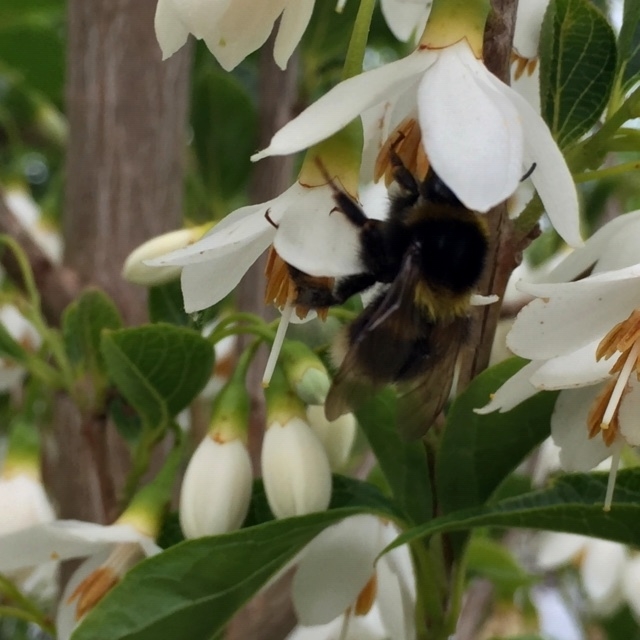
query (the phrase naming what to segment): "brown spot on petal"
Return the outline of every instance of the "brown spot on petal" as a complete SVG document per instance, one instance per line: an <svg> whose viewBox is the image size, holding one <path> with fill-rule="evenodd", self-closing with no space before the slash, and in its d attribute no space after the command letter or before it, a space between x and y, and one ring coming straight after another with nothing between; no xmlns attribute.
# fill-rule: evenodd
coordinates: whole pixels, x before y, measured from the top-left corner
<svg viewBox="0 0 640 640"><path fill-rule="evenodd" d="M377 576L375 572L369 580L358 596L355 603L354 610L355 615L362 616L368 614L372 607L377 594Z"/></svg>

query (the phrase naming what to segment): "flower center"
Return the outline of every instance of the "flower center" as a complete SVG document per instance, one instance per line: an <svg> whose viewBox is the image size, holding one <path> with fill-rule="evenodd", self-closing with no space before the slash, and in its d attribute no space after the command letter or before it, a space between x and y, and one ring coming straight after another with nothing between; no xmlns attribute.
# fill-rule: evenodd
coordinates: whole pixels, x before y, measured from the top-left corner
<svg viewBox="0 0 640 640"><path fill-rule="evenodd" d="M622 441L617 437L620 430L619 411L621 400L630 389L628 383L631 374L635 371L637 377L640 381L640 309L635 309L629 317L612 328L601 341L596 351L596 359L599 361L603 359L607 360L616 356L615 361L609 372L612 376L594 402L588 414L587 423L589 437L593 438L600 432L605 444L612 449L613 458L604 509L609 510L611 504L614 486L622 448Z"/></svg>
<svg viewBox="0 0 640 640"><path fill-rule="evenodd" d="M378 154L374 170L374 181L377 182L384 176L386 187L394 181L396 167L392 161L392 150L409 172L419 181L423 181L426 176L429 167L429 163L422 143L421 130L415 117L411 116L406 118L396 127L383 144Z"/></svg>
<svg viewBox="0 0 640 640"><path fill-rule="evenodd" d="M511 59L511 66L515 67L513 74L515 80L519 80L525 73L529 76L532 76L538 64L538 58L527 58L520 55L516 52L512 50Z"/></svg>
<svg viewBox="0 0 640 640"><path fill-rule="evenodd" d="M126 571L138 561L143 555L139 545L135 543L124 543L117 545L104 563L85 578L75 589L67 600L67 604L77 601L76 606L75 617L78 621L99 602L119 581Z"/></svg>

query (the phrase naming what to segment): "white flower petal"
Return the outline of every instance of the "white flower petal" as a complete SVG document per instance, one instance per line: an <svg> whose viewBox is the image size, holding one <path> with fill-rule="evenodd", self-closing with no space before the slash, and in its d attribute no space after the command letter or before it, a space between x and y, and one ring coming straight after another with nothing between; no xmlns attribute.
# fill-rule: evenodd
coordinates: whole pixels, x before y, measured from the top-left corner
<svg viewBox="0 0 640 640"><path fill-rule="evenodd" d="M282 426L278 423L273 423L268 427L263 443L261 457L264 486L270 508L276 517L281 518L296 516L324 510L328 507L331 494L331 471L326 453L321 443L308 424L295 416Z"/></svg>
<svg viewBox="0 0 640 640"><path fill-rule="evenodd" d="M578 387L596 384L608 379L611 362L604 360L596 361L595 354L600 341L598 340L566 355L547 360L530 378L530 382L539 390L553 390Z"/></svg>
<svg viewBox="0 0 640 640"><path fill-rule="evenodd" d="M412 1L400 0L381 0L381 10L386 22L394 36L400 41L407 42L412 36L415 38L421 34L424 29L430 10L430 3L425 0Z"/></svg>
<svg viewBox="0 0 640 640"><path fill-rule="evenodd" d="M182 22L196 38L201 39L206 38L216 27L222 17L227 10L236 0L170 0L174 12Z"/></svg>
<svg viewBox="0 0 640 640"><path fill-rule="evenodd" d="M332 422L326 419L323 405L308 405L307 410L307 420L324 447L332 470L337 471L343 470L347 463L355 440L357 429L356 420L352 413L347 413Z"/></svg>
<svg viewBox="0 0 640 640"><path fill-rule="evenodd" d="M510 410L522 402L538 393L539 390L532 385L530 380L532 375L543 365L543 361L533 361L526 365L510 378L493 394L489 403L481 408L474 409L475 413L482 415L490 413L497 410L502 413Z"/></svg>
<svg viewBox="0 0 640 640"><path fill-rule="evenodd" d="M194 538L210 535L216 535L236 530L242 525L249 508L253 481L251 461L246 446L238 439L222 443L217 442L211 436L206 436L196 450L190 460L183 480L180 497L180 521L183 532L187 538Z"/></svg>
<svg viewBox="0 0 640 640"><path fill-rule="evenodd" d="M76 619L76 600L70 603L69 599L79 585L92 573L108 560L110 553L110 549L105 549L93 555L80 565L71 577L64 590L58 608L56 618L56 636L58 640L69 640L73 631L78 625L80 621Z"/></svg>
<svg viewBox="0 0 640 640"><path fill-rule="evenodd" d="M0 537L0 571L5 572L28 566L32 566L54 559L67 559L87 556L119 542L139 542L145 537L129 525L117 524L107 526L77 521L57 521L35 526Z"/></svg>
<svg viewBox="0 0 640 640"><path fill-rule="evenodd" d="M619 406L619 410L620 434L630 446L640 446L640 420L638 419L640 415L640 385L636 376L632 374L627 383L626 389Z"/></svg>
<svg viewBox="0 0 640 640"><path fill-rule="evenodd" d="M466 41L439 51L437 61L426 71L418 89L418 105L420 126L423 134L423 142L435 171L463 203L471 209L483 212L503 201L513 193L518 185L523 172L523 135L519 115L511 100L495 89L493 83L487 81L490 72L475 58Z"/></svg>
<svg viewBox="0 0 640 640"><path fill-rule="evenodd" d="M390 638L415 638L416 634L414 618L415 618L415 598L401 577L386 560L386 555L379 560L377 567L378 587L377 601L382 620Z"/></svg>
<svg viewBox="0 0 640 640"><path fill-rule="evenodd" d="M595 277L573 283L548 285L538 285L528 284L519 288L545 296L545 291L554 292L551 297L535 299L519 313L507 338L507 344L514 353L530 359L545 359L569 354L604 336L615 324L627 318L633 309L640 305L640 288L637 281L632 278L618 281L613 280L596 282Z"/></svg>
<svg viewBox="0 0 640 640"><path fill-rule="evenodd" d="M542 532L538 538L538 544L537 563L541 570L550 570L558 568L572 561L585 547L589 540L586 536L574 534L551 532Z"/></svg>
<svg viewBox="0 0 640 640"><path fill-rule="evenodd" d="M288 0L270 0L266 2L255 2L255 0L233 0L224 14L211 31L203 36L205 42L222 67L227 71L231 71L248 55L262 46L268 38L273 28L274 22L281 14Z"/></svg>
<svg viewBox="0 0 640 640"><path fill-rule="evenodd" d="M337 617L353 604L361 591L374 573L374 561L385 546L380 533L381 523L377 517L366 515L357 515L327 528L310 543L299 565L292 584L292 595L294 607L301 623L306 625L323 624Z"/></svg>
<svg viewBox="0 0 640 640"><path fill-rule="evenodd" d="M561 466L564 470L572 472L587 472L612 454L599 434L592 439L588 439L587 424L588 413L602 386L598 385L574 390L565 390L560 393L551 418L551 434L556 445L561 448L560 457Z"/></svg>
<svg viewBox="0 0 640 640"><path fill-rule="evenodd" d="M470 298L470 306L486 306L494 303L500 300L499 296L494 294L490 295L472 294Z"/></svg>
<svg viewBox="0 0 640 640"><path fill-rule="evenodd" d="M171 56L181 48L186 42L190 31L182 22L179 14L175 9L173 0L158 0L154 21L155 32L162 54L162 59L165 60Z"/></svg>
<svg viewBox="0 0 640 640"><path fill-rule="evenodd" d="M2 535L21 530L33 525L49 522L55 520L55 514L46 494L43 486L40 482L25 474L18 474L8 478L0 478L0 541Z"/></svg>
<svg viewBox="0 0 640 640"><path fill-rule="evenodd" d="M640 211L634 211L615 218L602 227L587 240L584 246L574 251L552 270L548 275L547 281L553 283L570 281L583 274L598 263L598 269L593 272L620 269L634 265L639 261L637 248L640 241Z"/></svg>
<svg viewBox="0 0 640 640"><path fill-rule="evenodd" d="M520 56L531 59L537 57L540 35L540 31L545 11L550 0L527 0L518 3L513 45Z"/></svg>
<svg viewBox="0 0 640 640"><path fill-rule="evenodd" d="M363 272L365 269L360 259L360 238L359 231L346 217L342 212L335 210L336 205L331 190L328 186L309 188L298 185L298 195L292 206L288 207L282 216L274 241L274 246L279 255L287 262L305 273L314 276L338 277Z"/></svg>
<svg viewBox="0 0 640 640"><path fill-rule="evenodd" d="M407 88L415 81L416 77L432 64L437 55L428 51L416 51L405 58L361 74L340 83L276 133L267 148L251 157L256 161L268 156L291 154L311 146L323 140L344 127L366 109L386 100L391 95L397 95Z"/></svg>
<svg viewBox="0 0 640 640"><path fill-rule="evenodd" d="M635 556L628 561L622 575L622 586L623 592L631 609L636 617L640 617L640 556Z"/></svg>
<svg viewBox="0 0 640 640"><path fill-rule="evenodd" d="M523 97L491 75L491 83L517 107L525 135L524 162L525 172L536 162L531 178L552 224L559 235L571 246L578 247L583 244L579 224L579 208L576 187L563 155L554 140L548 127L542 118Z"/></svg>
<svg viewBox="0 0 640 640"><path fill-rule="evenodd" d="M232 291L237 285L250 267L271 243L272 233L267 233L244 245L241 251L231 254L225 253L215 258L210 257L208 262L199 264L188 264L182 268L181 281L185 312L190 313L207 308L218 302Z"/></svg>
<svg viewBox="0 0 640 640"><path fill-rule="evenodd" d="M274 60L279 67L284 70L290 57L300 41L307 27L312 15L315 0L290 0L285 8L280 20L277 34L274 45Z"/></svg>
<svg viewBox="0 0 640 640"><path fill-rule="evenodd" d="M621 544L605 540L591 539L588 544L587 551L580 568L582 583L589 598L596 603L604 603L610 600L620 586L622 576L627 559L627 552L625 547Z"/></svg>
<svg viewBox="0 0 640 640"><path fill-rule="evenodd" d="M264 216L267 211L272 221L277 224L287 202L289 189L276 199L265 203L244 207L235 211L226 217L209 231L203 238L187 247L170 252L163 256L145 261L150 266L185 265L206 262L223 254L239 252L247 245L260 237L272 237L276 230Z"/></svg>

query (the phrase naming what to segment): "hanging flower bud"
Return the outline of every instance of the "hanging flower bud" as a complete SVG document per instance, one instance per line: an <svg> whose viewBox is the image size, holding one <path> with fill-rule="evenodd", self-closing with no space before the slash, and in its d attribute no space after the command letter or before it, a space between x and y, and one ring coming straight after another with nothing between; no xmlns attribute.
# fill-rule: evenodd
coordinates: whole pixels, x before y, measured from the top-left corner
<svg viewBox="0 0 640 640"><path fill-rule="evenodd" d="M283 344L280 356L284 373L290 386L304 403L316 405L323 404L330 387L331 381L324 365L311 349L301 342L297 341L288 341Z"/></svg>
<svg viewBox="0 0 640 640"><path fill-rule="evenodd" d="M250 502L253 478L251 462L246 444L249 413L249 400L244 385L245 367L239 366L231 379L216 397L209 432L193 454L186 471L182 485L180 501L180 520L183 532L187 538L193 538L224 533L238 529L246 517Z"/></svg>
<svg viewBox="0 0 640 640"><path fill-rule="evenodd" d="M208 223L200 226L176 230L152 238L136 248L129 255L125 261L122 272L123 278L131 283L147 286L154 286L166 283L176 279L180 276L181 267L172 265L160 268L147 266L146 261L156 258L168 252L187 247L201 238L207 230L211 229L211 224Z"/></svg>
<svg viewBox="0 0 640 640"><path fill-rule="evenodd" d="M356 421L352 413L347 413L332 422L326 419L323 405L312 405L307 407L307 419L312 429L323 445L327 454L332 471L341 471L347 463L356 435Z"/></svg>
<svg viewBox="0 0 640 640"><path fill-rule="evenodd" d="M286 386L284 374L277 368L267 391L267 431L265 435L262 450L262 470L265 489L270 508L277 518L297 516L324 510L328 507L331 495L331 471L327 455L322 444L305 419L304 406Z"/></svg>

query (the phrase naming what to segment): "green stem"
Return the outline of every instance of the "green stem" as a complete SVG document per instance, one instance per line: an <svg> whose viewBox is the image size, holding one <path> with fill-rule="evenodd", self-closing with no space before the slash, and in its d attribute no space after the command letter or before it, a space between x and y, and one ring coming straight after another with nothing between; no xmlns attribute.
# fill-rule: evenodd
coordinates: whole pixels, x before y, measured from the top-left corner
<svg viewBox="0 0 640 640"><path fill-rule="evenodd" d="M0 618L4 615L15 617L35 623L50 633L55 634L55 628L47 619L44 613L27 597L4 575L0 573L0 592L8 599L19 605L20 607L0 606ZM15 612L21 612L20 616Z"/></svg>
<svg viewBox="0 0 640 640"><path fill-rule="evenodd" d="M632 161L630 162L622 163L615 166L586 172L578 173L574 175L574 180L579 183L599 179L604 179L614 177L632 171L640 170L640 161Z"/></svg>
<svg viewBox="0 0 640 640"><path fill-rule="evenodd" d="M10 617L37 624L39 626L44 630L51 634L55 635L55 628L51 622L47 622L42 614L37 616L32 613L16 607L6 606L0 606L0 618L5 617Z"/></svg>
<svg viewBox="0 0 640 640"><path fill-rule="evenodd" d="M213 344L227 337L241 334L248 335L253 335L269 343L272 343L275 337L273 332L266 326L255 326L251 327L247 326L235 326L215 334L215 340L213 340L213 334L208 338Z"/></svg>
<svg viewBox="0 0 640 640"><path fill-rule="evenodd" d="M360 4L353 28L343 68L342 79L343 80L353 77L361 73L372 18L375 5L375 0L360 0Z"/></svg>
<svg viewBox="0 0 640 640"><path fill-rule="evenodd" d="M442 628L444 618L443 605L440 596L441 592L440 573L435 565L434 560L425 541L418 541L410 545L416 573L417 596L416 601L416 625L418 632L418 640L440 640L440 635L438 631Z"/></svg>

